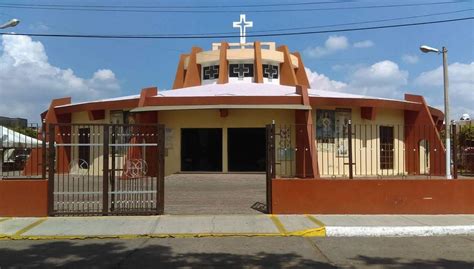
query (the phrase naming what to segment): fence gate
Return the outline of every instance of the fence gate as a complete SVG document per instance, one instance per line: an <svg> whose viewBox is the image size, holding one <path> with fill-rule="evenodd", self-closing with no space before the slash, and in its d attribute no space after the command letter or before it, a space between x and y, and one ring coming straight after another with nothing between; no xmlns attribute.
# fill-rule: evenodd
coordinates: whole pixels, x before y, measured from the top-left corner
<svg viewBox="0 0 474 269"><path fill-rule="evenodd" d="M266 126L266 209L267 213L272 214L272 181L275 177L275 138L275 124L270 124Z"/></svg>
<svg viewBox="0 0 474 269"><path fill-rule="evenodd" d="M164 125L126 124L49 124L48 129L48 166L49 192L49 215L89 215L162 214L164 209Z"/></svg>
<svg viewBox="0 0 474 269"><path fill-rule="evenodd" d="M474 124L470 121L465 122L461 121L456 125L452 125L451 129L452 131L452 156L454 167L454 175L456 179L458 175L461 176L474 176Z"/></svg>

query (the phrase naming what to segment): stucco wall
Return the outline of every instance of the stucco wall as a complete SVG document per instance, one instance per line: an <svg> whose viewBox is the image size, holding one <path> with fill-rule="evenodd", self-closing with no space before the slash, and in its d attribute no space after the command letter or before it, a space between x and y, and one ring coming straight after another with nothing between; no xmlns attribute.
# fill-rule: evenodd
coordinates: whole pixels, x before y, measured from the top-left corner
<svg viewBox="0 0 474 269"><path fill-rule="evenodd" d="M338 108L350 108L353 126L353 150L354 176L401 175L406 174L404 152L404 114L402 110L386 109L377 109L376 120L372 121L360 118L360 107L337 107ZM284 110L265 110L261 109L247 110L240 109L228 110L228 117L221 117L219 109L208 110L159 111L158 121L171 131L171 136L166 136L172 140L166 142L165 176L181 171L181 158L180 154L181 134L181 128L223 128L223 172L228 172L227 155L227 128L240 127L263 127L275 120L277 127L284 125L292 126L291 139L293 145L295 140L294 127L294 111ZM337 155L336 143L316 143L317 147L319 171L322 177L347 176L349 172L347 155L342 157ZM380 169L380 151L379 126L394 126L394 169ZM100 174L102 169L102 147L95 147L95 151L91 149L89 173L94 174ZM110 112L106 111L104 120L90 121L87 112L73 113L72 118L72 123L110 123ZM277 175L289 177L288 172L295 171L295 160L285 162L278 159L281 164L277 165ZM91 143L102 143L102 130L91 128ZM313 107L313 129L316 138L316 109L336 110L336 107L326 107ZM71 154L71 160L78 159L78 149L77 146ZM71 164L71 173L81 173L76 164ZM115 159L117 164L123 163L123 156L119 156ZM73 136L72 143L78 143L78 136ZM74 127L72 133L77 133L79 127ZM278 146L278 134L277 136L277 148Z"/></svg>
<svg viewBox="0 0 474 269"><path fill-rule="evenodd" d="M264 128L266 124L270 124L274 119L276 124L294 124L294 111L288 110L241 110L236 109L228 111L228 117L221 117L219 110L198 110L176 111L160 111L158 117L160 123L164 124L166 128L171 128L172 135L171 137L172 141L165 142L172 147L167 149L165 160L165 175L173 174L181 170L180 166L181 160L180 152L181 136L181 128L223 128L223 161L222 165L224 173L228 171L227 156L227 128L243 127Z"/></svg>
<svg viewBox="0 0 474 269"><path fill-rule="evenodd" d="M301 179L281 180L277 179L272 181L272 204L273 214L474 214L474 180L409 180L405 179L373 180L369 179L347 180L342 179L337 180Z"/></svg>
<svg viewBox="0 0 474 269"><path fill-rule="evenodd" d="M14 179L8 180L0 180L0 217L6 217L10 216L17 217L42 217L47 216L47 180L36 180Z"/></svg>

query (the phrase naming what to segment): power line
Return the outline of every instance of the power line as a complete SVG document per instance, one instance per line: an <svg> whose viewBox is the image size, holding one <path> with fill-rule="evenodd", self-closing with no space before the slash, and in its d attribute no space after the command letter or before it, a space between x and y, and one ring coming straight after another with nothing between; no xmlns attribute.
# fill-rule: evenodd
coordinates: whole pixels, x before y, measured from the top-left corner
<svg viewBox="0 0 474 269"><path fill-rule="evenodd" d="M465 1L446 1L442 2L433 2L419 3L401 4L379 5L351 6L353 7L331 7L313 8L291 9L278 9L256 10L230 10L226 9L218 10L189 10L149 9L151 8L143 9L105 8L92 8L70 7L52 7L28 5L20 6L12 4L0 4L0 7L6 8L23 9L70 11L82 11L105 12L115 12L138 13L232 13L236 12L255 13L269 13L292 12L304 12L319 11L342 10L374 9L381 8L415 7L416 6L456 4L461 3Z"/></svg>
<svg viewBox="0 0 474 269"><path fill-rule="evenodd" d="M256 30L252 30L251 33L259 33L280 32L298 30L314 29L332 27L343 26L364 24L373 23L392 21L404 20L411 19L444 15L459 13L469 11L473 11L474 9L465 9L446 12L434 13L420 15L401 17L391 18L385 19L364 21L344 23L335 24L331 24L311 26L298 27L286 28L274 29ZM235 31L231 32L211 32L200 34L183 33L177 34L168 34L171 36L175 35L179 36L184 35L217 35L234 34Z"/></svg>
<svg viewBox="0 0 474 269"><path fill-rule="evenodd" d="M206 35L208 36L196 35L193 36L189 35L174 36L166 35L94 35L90 34L88 35L66 34L50 34L28 33L12 33L0 32L0 35L23 35L33 37L45 37L68 38L84 38L107 39L215 39L234 38L238 38L238 35ZM299 32L266 34L252 34L246 36L248 37L266 37L289 36L305 35L329 33L344 32L359 31L381 29L395 28L417 26L424 25L445 23L470 20L474 19L474 17L466 17L462 18L458 18L446 20L429 21L423 22L400 24L386 25L365 27L353 28L347 28L327 30Z"/></svg>
<svg viewBox="0 0 474 269"><path fill-rule="evenodd" d="M36 4L0 3L4 5L15 6L23 6L46 7L64 7L97 8L161 8L184 9L190 9L194 8L198 9L205 8L231 8L254 7L263 7L286 6L294 6L317 5L334 4L351 2L348 0L332 0L334 1L303 2L283 3L261 4L234 5L177 5L173 6L165 5L82 5L60 4Z"/></svg>

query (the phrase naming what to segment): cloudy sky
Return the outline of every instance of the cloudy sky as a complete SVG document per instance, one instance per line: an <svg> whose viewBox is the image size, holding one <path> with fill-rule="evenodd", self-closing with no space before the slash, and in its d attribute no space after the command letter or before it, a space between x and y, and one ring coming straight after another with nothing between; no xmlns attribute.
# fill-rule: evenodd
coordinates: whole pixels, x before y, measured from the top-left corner
<svg viewBox="0 0 474 269"><path fill-rule="evenodd" d="M299 51L302 55L313 88L401 99L404 93L423 94L431 106L443 108L442 55L420 53L418 47L423 44L439 48L445 45L448 49L451 111L451 117L458 118L464 113L474 114L474 22L467 21L399 28L293 36L267 37L258 39L288 45L291 51ZM38 122L40 113L47 109L50 99L71 96L74 102L139 93L141 88L155 86L162 90L171 88L180 53L188 53L193 45L210 50L211 43L221 40L190 39L180 40L111 40L10 36L0 36L0 116L25 117L32 122ZM473 1L389 1L337 1L333 4L317 3L306 8L302 6L220 8L228 13L163 13L86 11L0 7L0 23L13 18L21 19L21 24L8 30L18 33L83 34L191 34L233 32L232 21L237 20L241 11L245 10L248 18L254 22L254 27L248 32L297 27L318 27L310 30L324 30L472 17L474 5ZM159 1L138 0L132 4L146 6L253 5L254 1ZM60 3L75 5L132 5L126 1L69 1ZM54 1L14 1L0 0L0 4L18 3L27 4L59 4ZM409 4L405 7L367 8L352 8L363 6ZM293 12L262 12L274 9L300 9ZM226 41L237 42L238 38L231 38ZM296 3L282 0L277 3ZM264 5L270 1L257 2Z"/></svg>

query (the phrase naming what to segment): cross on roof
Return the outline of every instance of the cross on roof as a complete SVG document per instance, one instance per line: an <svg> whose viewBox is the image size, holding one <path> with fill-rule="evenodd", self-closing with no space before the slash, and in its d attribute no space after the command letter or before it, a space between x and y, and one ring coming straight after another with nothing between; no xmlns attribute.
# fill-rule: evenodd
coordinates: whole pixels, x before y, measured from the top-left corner
<svg viewBox="0 0 474 269"><path fill-rule="evenodd" d="M240 14L240 20L236 22L233 22L233 28L240 28L240 42L241 44L245 44L246 42L246 28L249 27L249 28L253 27L253 22L251 21L246 21L246 15L244 14Z"/></svg>

